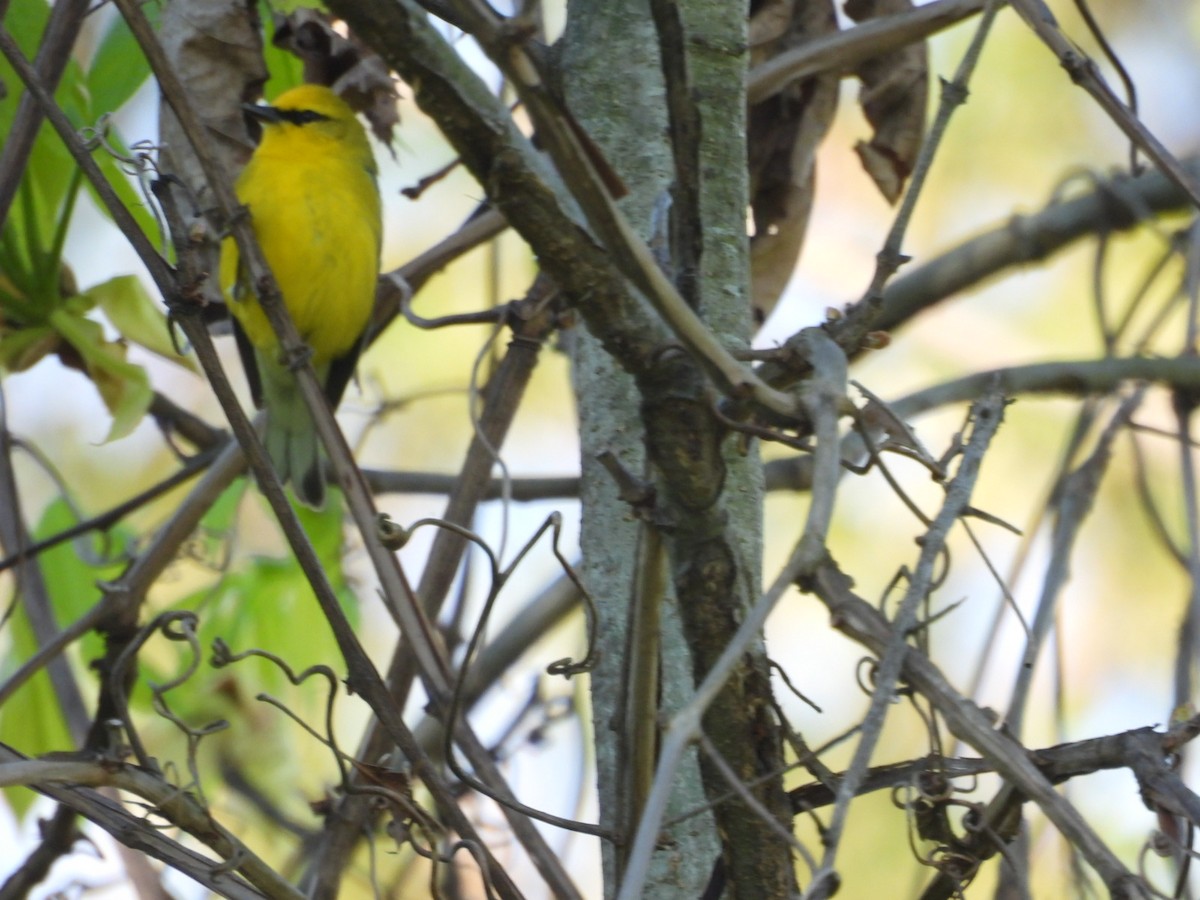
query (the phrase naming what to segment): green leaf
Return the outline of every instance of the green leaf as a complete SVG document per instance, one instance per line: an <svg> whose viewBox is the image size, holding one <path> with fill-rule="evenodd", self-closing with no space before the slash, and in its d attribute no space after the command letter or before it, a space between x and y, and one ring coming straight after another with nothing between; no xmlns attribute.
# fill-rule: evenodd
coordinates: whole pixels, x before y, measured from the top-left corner
<svg viewBox="0 0 1200 900"><path fill-rule="evenodd" d="M207 641L220 636L236 653L257 647L282 657L295 672L317 663L335 664L342 658L311 587L292 554L278 557L258 556L238 561L222 579L217 590L198 593L192 602L206 604L202 631ZM356 608L355 598L345 581L342 565L343 514L337 502L328 502L324 511L299 510L300 518L342 606L353 619ZM258 690L279 691L286 687L287 680L276 666L264 660L248 660L238 664L237 671Z"/></svg>
<svg viewBox="0 0 1200 900"><path fill-rule="evenodd" d="M18 238L28 261L36 266L35 271L46 271L54 268L41 259L41 252L47 249L57 229L60 216L77 166L58 136L48 124L43 122L34 143L26 168L21 177L21 187L16 200L13 218L19 223L18 231L8 239ZM56 96L76 126L84 123L80 117L79 70L77 65L67 65ZM0 118L0 134L6 139L11 128L15 101L0 104L8 114Z"/></svg>
<svg viewBox="0 0 1200 900"><path fill-rule="evenodd" d="M219 636L237 653L258 648L279 656L295 671L337 658L337 650L310 588L293 560L267 557L256 557L242 562L223 578L215 596L210 592L206 598L209 602L203 620L202 634L207 645ZM253 691L281 692L289 685L286 676L277 666L264 659L249 659L238 663L236 670L240 678L253 685Z"/></svg>
<svg viewBox="0 0 1200 900"><path fill-rule="evenodd" d="M117 528L107 539L94 535L56 546L42 553L37 559L56 620L62 625L76 620L100 599L96 582L116 578L124 565L122 555L131 538L127 530ZM29 680L0 709L0 739L33 756L49 752L75 749L59 704L48 675L43 670ZM5 655L5 675L34 654L38 644L23 607L19 605L6 628L11 647ZM77 523L77 517L65 501L58 499L49 505L33 532L33 540L39 540L57 534ZM27 809L33 798L30 792L22 789L7 792L7 798L19 816ZM88 660L98 657L103 649L98 635L90 634L82 642L83 659ZM76 647L67 652L66 658L78 661L80 649ZM80 555L81 547L89 558Z"/></svg>
<svg viewBox="0 0 1200 900"><path fill-rule="evenodd" d="M87 78L78 61L72 57L68 61L55 93L55 98L59 106L76 127L94 126L97 115L87 83ZM57 133L50 129L46 129L58 140Z"/></svg>
<svg viewBox="0 0 1200 900"><path fill-rule="evenodd" d="M224 571L242 499L246 492L248 481L244 478L238 478L226 489L203 517L192 539L193 548L190 554L217 571Z"/></svg>
<svg viewBox="0 0 1200 900"><path fill-rule="evenodd" d="M87 71L86 81L94 109L100 113L113 112L125 104L149 77L150 69L123 17L117 16L103 37ZM156 4L151 3L142 5L142 10L153 25L157 26L161 8Z"/></svg>
<svg viewBox="0 0 1200 900"><path fill-rule="evenodd" d="M109 581L119 577L126 565L126 552L135 539L133 531L125 526L116 526L104 534L94 533L50 548L40 555L45 582L59 620L67 623L79 618L99 600L98 582ZM49 505L34 530L34 541L49 538L78 524L80 518L66 501L59 499ZM100 637L93 634L83 638L84 658L89 661L98 657L104 648Z"/></svg>
<svg viewBox="0 0 1200 900"><path fill-rule="evenodd" d="M11 317L23 321L25 317L23 313L10 309L14 300L24 300L33 289L33 270L21 251L22 243L14 217L10 216L0 227L0 301L2 301L6 319Z"/></svg>
<svg viewBox="0 0 1200 900"><path fill-rule="evenodd" d="M315 510L298 504L295 506L299 519L313 546L318 558L335 590L340 591L344 584L341 566L342 561L344 512L339 492L329 491L329 500L321 510Z"/></svg>
<svg viewBox="0 0 1200 900"><path fill-rule="evenodd" d="M48 674L43 670L33 676L5 702L0 713L0 739L28 755L35 756L55 750L76 750ZM27 812L37 795L25 788L6 788L4 792L6 801L19 819ZM32 641L32 631L22 611L11 619L8 629L14 640L14 650L18 631L23 633L24 643ZM33 651L29 649L21 652L21 658L27 658Z"/></svg>
<svg viewBox="0 0 1200 900"><path fill-rule="evenodd" d="M59 250L77 183L76 167L68 152L50 126L43 122L36 135L12 210L0 234L0 256L8 282L17 288L27 304L21 317L24 322L42 322L58 302ZM28 59L35 56L47 18L48 7L44 0L30 0L23 4L21 15L9 17L5 23ZM77 61L69 60L56 93L56 98L75 124L83 124L90 113L90 104ZM0 80L12 93L6 102L0 103L0 144L9 137L22 89L21 83L9 65L0 59Z"/></svg>
<svg viewBox="0 0 1200 900"><path fill-rule="evenodd" d="M43 122L22 179L22 189L0 236L0 257L4 260L6 276L28 296L42 301L46 313L53 305L49 280L57 272L59 260L47 258L55 236L62 232L60 226L76 165L52 128ZM97 126L96 112L109 112L119 107L145 78L148 70L140 53L129 53L129 32L118 16L94 57L92 71L85 75L76 60L69 60L55 97L76 128ZM137 191L117 160L102 148L93 155L108 181L147 235L159 242L159 231L142 195ZM36 53L49 10L44 0L24 0L21 16L10 16L5 22L29 59ZM0 79L13 93L8 102L0 102L0 145L10 133L21 84L10 66L0 59ZM119 135L110 126L104 139L117 153L129 155ZM89 181L85 186L104 215L108 215Z"/></svg>
<svg viewBox="0 0 1200 900"><path fill-rule="evenodd" d="M49 15L49 4L44 0L23 0L21 14L6 17L4 24L27 59L34 59ZM0 79L8 89L8 99L0 104L0 135L7 136L18 104L16 100L23 91L23 84L6 60L0 56Z"/></svg>
<svg viewBox="0 0 1200 900"><path fill-rule="evenodd" d="M271 5L272 11L277 14L289 14L299 9L315 9L324 12L328 12L327 6L319 0L274 0Z"/></svg>
<svg viewBox="0 0 1200 900"><path fill-rule="evenodd" d="M61 269L59 253L79 183L79 170L55 132L44 122L35 141L12 212L0 232L0 263L9 282L18 288L28 304L20 318L28 324L30 318L41 323L59 304L58 275ZM108 113L124 103L149 72L143 58L131 45L132 38L121 18L116 17L94 58L92 69L86 76L75 59L69 60L55 97L76 128L96 127L95 110ZM142 194L137 191L117 159L102 146L93 155L112 188L146 234L161 243L161 234ZM5 21L28 58L36 52L48 13L45 0L27 0L20 15ZM9 102L0 102L0 144L11 131L19 82L11 68L0 59L0 80L15 93ZM103 140L112 151L123 156L131 155L116 130L108 127ZM89 181L84 184L103 213L109 215Z"/></svg>
<svg viewBox="0 0 1200 900"><path fill-rule="evenodd" d="M125 360L125 346L105 340L101 324L66 310L56 310L51 317L51 324L79 353L87 367L88 375L96 386L113 419L106 442L126 436L139 424L150 405L153 395L147 374L143 368Z"/></svg>
<svg viewBox="0 0 1200 900"><path fill-rule="evenodd" d="M303 63L293 54L277 46L273 40L264 42L263 56L269 75L264 91L265 99L270 101L287 90L303 83ZM310 6L310 3L300 3L296 6ZM289 12L292 10L278 10L282 12Z"/></svg>
<svg viewBox="0 0 1200 900"><path fill-rule="evenodd" d="M61 337L51 326L33 326L11 331L0 336L0 368L11 373L24 371L36 364L47 354L58 348Z"/></svg>
<svg viewBox="0 0 1200 900"><path fill-rule="evenodd" d="M124 338L172 362L198 373L198 367L192 358L176 353L169 334L167 318L136 276L124 274L87 289L83 294L101 308L110 322Z"/></svg>

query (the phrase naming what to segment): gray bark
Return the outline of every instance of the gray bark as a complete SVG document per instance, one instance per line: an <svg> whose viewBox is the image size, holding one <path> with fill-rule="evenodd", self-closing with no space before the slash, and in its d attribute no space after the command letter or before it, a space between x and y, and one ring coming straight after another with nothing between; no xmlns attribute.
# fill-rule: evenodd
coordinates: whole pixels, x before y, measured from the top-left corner
<svg viewBox="0 0 1200 900"><path fill-rule="evenodd" d="M641 478L646 467L639 394L633 381L582 327L575 336L573 372L580 416L583 577L597 604L598 631L594 638L605 653L590 677L601 824L618 829L630 806L622 763L622 722L630 660L626 658L630 605L636 586L639 534L644 526L633 518L611 475L595 460L598 453L613 452L627 471ZM562 53L566 102L631 190L622 202L623 212L645 237L651 237L654 206L670 188L672 169L656 35L646 0L571 2ZM658 854L648 884L649 896L695 898L702 893L721 849L711 816L690 817L674 829ZM666 711L682 703L692 693L692 667L677 614L668 610L661 618L661 701ZM706 801L694 755L680 776L672 799L675 813L701 807ZM606 896L613 896L619 883L619 847L606 841L603 848Z"/></svg>

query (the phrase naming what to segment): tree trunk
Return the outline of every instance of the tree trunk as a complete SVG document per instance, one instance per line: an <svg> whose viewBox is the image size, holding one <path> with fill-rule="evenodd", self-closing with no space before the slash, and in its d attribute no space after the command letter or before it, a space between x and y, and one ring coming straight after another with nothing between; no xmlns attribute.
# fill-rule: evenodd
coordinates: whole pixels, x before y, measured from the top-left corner
<svg viewBox="0 0 1200 900"><path fill-rule="evenodd" d="M654 759L638 752L648 729L685 703L736 627L742 609L759 594L762 493L758 455L733 452L710 408L703 377L693 361L671 346L636 384L589 335L580 334L575 348L575 378L581 422L584 577L599 607L597 640L605 655L591 677L602 824L630 838ZM669 116L657 27L647 0L571 3L561 59L567 105L617 168L631 193L622 202L624 212L653 246L671 245L663 260L684 293L728 346L744 347L749 339L744 87L746 8L728 3L661 4L669 17L677 8L684 26L670 58L694 103L691 134ZM712 813L685 819L660 840L648 896L695 898L708 886L721 851L717 833L725 834L724 861L731 897L788 897L795 888L789 849L771 825L742 803L725 801ZM751 653L705 719L707 735L746 784L783 769L779 731L771 708L768 669L761 645ZM692 756L677 777L667 818L728 795L730 786L710 763ZM656 485L652 510L640 522L611 474L595 457L611 452L626 475ZM754 791L783 827L790 829L790 813L780 778L769 778ZM605 845L605 880L610 897L620 881L622 847ZM648 653L658 656L657 683L639 680ZM665 41L672 24L659 19ZM660 584L656 571L669 565ZM674 155L670 135L679 135Z"/></svg>
<svg viewBox="0 0 1200 900"><path fill-rule="evenodd" d="M612 453L626 471L640 478L646 473L645 445L640 422L640 396L635 383L582 327L575 336L573 369L580 419L582 467L582 517L583 577L598 606L596 643L604 652L591 678L601 824L631 838L638 807L630 773L633 735L625 721L629 694L631 605L639 583L639 558L645 566L662 566L645 535L646 526L635 519L611 474L596 460L599 453ZM651 235L655 204L670 189L672 165L655 31L645 0L617 0L613 2L572 2L562 46L563 89L569 106L609 160L619 161L618 172L631 191L622 203L623 212L645 237ZM657 854L646 894L663 898L701 896L721 849L711 817L698 815L675 826ZM691 694L692 673L678 615L666 615L658 636L661 643L661 695L665 704ZM672 813L699 808L706 802L694 755L682 771L672 802ZM621 846L607 841L603 846L606 897L614 895L620 880ZM649 603L664 603L664 597L651 597Z"/></svg>

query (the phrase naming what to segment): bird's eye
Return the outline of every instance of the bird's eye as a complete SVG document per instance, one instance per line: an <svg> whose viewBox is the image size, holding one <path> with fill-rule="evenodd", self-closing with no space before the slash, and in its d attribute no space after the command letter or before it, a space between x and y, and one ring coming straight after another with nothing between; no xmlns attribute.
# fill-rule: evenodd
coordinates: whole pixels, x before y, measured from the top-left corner
<svg viewBox="0 0 1200 900"><path fill-rule="evenodd" d="M302 125L320 121L327 121L329 117L313 110L301 109L296 109L292 110L279 110L280 118L283 120L296 125Z"/></svg>

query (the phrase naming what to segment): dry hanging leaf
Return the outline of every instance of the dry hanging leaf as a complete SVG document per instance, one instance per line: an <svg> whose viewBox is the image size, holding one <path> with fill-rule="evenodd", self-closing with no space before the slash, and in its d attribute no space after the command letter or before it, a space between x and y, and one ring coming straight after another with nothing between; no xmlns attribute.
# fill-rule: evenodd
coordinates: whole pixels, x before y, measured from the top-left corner
<svg viewBox="0 0 1200 900"><path fill-rule="evenodd" d="M855 70L862 83L860 104L875 133L870 142L859 142L855 147L864 167L886 199L893 204L899 199L923 142L928 91L928 62L925 41L918 41L898 50L864 62ZM847 0L844 7L847 15L858 22L913 9L912 0Z"/></svg>
<svg viewBox="0 0 1200 900"><path fill-rule="evenodd" d="M836 108L838 75L830 72L794 83L748 110L747 149L754 234L751 240L752 296L755 319L760 325L775 307L793 272L802 247L813 198L816 151L831 123ZM821 36L837 31L836 15L832 0L759 0L750 5L751 66L758 65L779 54Z"/></svg>
<svg viewBox="0 0 1200 900"><path fill-rule="evenodd" d="M299 9L286 16L276 16L273 43L297 56L304 64L304 81L329 86L353 108L366 116L376 137L390 146L394 127L398 121L395 85L383 60L352 34L344 36L333 29L330 18L326 14L314 9Z"/></svg>
<svg viewBox="0 0 1200 900"><path fill-rule="evenodd" d="M777 49L765 56L758 52L762 48L781 38L791 24L795 0L752 0L748 28L748 34L752 57L752 65L759 63L778 52Z"/></svg>

